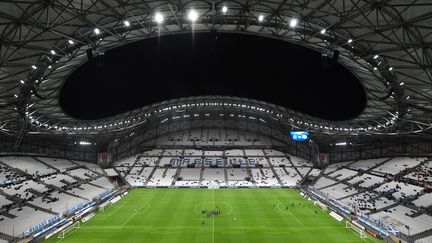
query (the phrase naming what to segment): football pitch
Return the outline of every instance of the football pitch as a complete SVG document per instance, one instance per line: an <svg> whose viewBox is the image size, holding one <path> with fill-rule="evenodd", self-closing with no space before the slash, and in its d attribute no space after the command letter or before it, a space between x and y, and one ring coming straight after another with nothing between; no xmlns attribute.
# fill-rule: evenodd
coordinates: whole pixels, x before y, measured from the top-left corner
<svg viewBox="0 0 432 243"><path fill-rule="evenodd" d="M297 190L293 189L219 189L215 190L203 189L165 189L138 189L130 190L128 195L113 205L108 207L86 223L81 223L80 228L69 232L63 240L53 236L48 242L169 242L184 243L195 242L199 243L252 242L286 243L291 242L381 242L372 238L362 239L350 229L345 229L345 222L338 222L306 199L300 196Z"/></svg>

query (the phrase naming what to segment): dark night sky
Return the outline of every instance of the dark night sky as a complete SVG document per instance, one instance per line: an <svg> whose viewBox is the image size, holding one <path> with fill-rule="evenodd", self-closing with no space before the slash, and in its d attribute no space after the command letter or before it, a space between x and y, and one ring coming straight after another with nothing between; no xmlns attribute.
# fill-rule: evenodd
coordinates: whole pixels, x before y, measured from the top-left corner
<svg viewBox="0 0 432 243"><path fill-rule="evenodd" d="M174 98L202 95L225 95L251 98L281 105L311 115L330 120L344 120L354 117L363 110L365 103L365 93L358 80L347 70L338 64L331 68L323 68L321 54L300 46L274 39L238 34L221 34L199 33L192 38L192 34L173 35L145 40L114 49L105 53L104 67L99 67L88 62L76 70L65 83L60 94L60 103L65 112L74 117L81 119L100 119L146 105Z"/></svg>

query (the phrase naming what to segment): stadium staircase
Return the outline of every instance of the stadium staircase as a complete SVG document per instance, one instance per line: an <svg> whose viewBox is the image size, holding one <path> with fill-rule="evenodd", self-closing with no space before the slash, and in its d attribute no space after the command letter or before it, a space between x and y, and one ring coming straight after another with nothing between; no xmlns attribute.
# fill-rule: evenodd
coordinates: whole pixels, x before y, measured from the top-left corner
<svg viewBox="0 0 432 243"><path fill-rule="evenodd" d="M173 181L171 184L171 186L174 186L177 181L179 176L181 172L181 167L177 167L176 173L175 173Z"/></svg>
<svg viewBox="0 0 432 243"><path fill-rule="evenodd" d="M140 156L137 156L134 162L129 168L129 169L126 174L130 174L130 173L135 166L138 161L139 161L142 156L142 154L138 155Z"/></svg>
<svg viewBox="0 0 432 243"><path fill-rule="evenodd" d="M50 214L55 215L60 214L57 212L55 212L48 209L37 206L29 203L25 203L24 206L27 206L40 211Z"/></svg>
<svg viewBox="0 0 432 243"><path fill-rule="evenodd" d="M44 165L53 170L57 172L58 173L60 173L60 170L57 168L39 159L35 157L32 157L32 159L33 159Z"/></svg>
<svg viewBox="0 0 432 243"><path fill-rule="evenodd" d="M298 175L302 176L300 175L302 175L300 172L291 160L291 157L286 154L286 158L287 157L289 162L291 165L295 170L296 172L297 170Z"/></svg>
<svg viewBox="0 0 432 243"><path fill-rule="evenodd" d="M413 242L417 240L431 236L432 236L432 227L431 229L421 232L417 234L411 235L410 237L413 241Z"/></svg>
<svg viewBox="0 0 432 243"><path fill-rule="evenodd" d="M148 177L144 183L144 185L147 185L149 183L153 176L156 170L159 166L161 159L161 157L159 157L152 170ZM136 161L134 164L135 166ZM163 151L164 153L164 150Z"/></svg>
<svg viewBox="0 0 432 243"><path fill-rule="evenodd" d="M224 160L224 173L225 183L228 187L229 184L228 183L228 174L225 162Z"/></svg>
<svg viewBox="0 0 432 243"><path fill-rule="evenodd" d="M8 213L10 212L4 211L2 212L0 212L0 214L11 219L13 219L17 217L18 216ZM20 205L17 205L13 206L13 208L15 208L19 206Z"/></svg>
<svg viewBox="0 0 432 243"><path fill-rule="evenodd" d="M308 171L304 176L302 174L302 179L300 180L298 184L301 185L302 185L303 182L307 179L309 175L312 170L312 168L309 170Z"/></svg>
<svg viewBox="0 0 432 243"><path fill-rule="evenodd" d="M23 199L22 199L18 197L13 196L5 193L1 190L0 191L0 195L4 196L4 197L10 201L14 202L15 203L19 203L23 202Z"/></svg>
<svg viewBox="0 0 432 243"><path fill-rule="evenodd" d="M8 242L14 242L15 238L13 236L0 232L0 239L4 240Z"/></svg>
<svg viewBox="0 0 432 243"><path fill-rule="evenodd" d="M204 169L204 165L202 162L201 167L200 174L199 183L200 187L202 185L203 177Z"/></svg>
<svg viewBox="0 0 432 243"><path fill-rule="evenodd" d="M392 159L393 158L388 158L386 159L382 162L381 162L374 166L366 170L365 169L365 173L367 173L373 171L374 169L379 167L383 165Z"/></svg>
<svg viewBox="0 0 432 243"><path fill-rule="evenodd" d="M401 205L401 203L400 202L396 202L392 204L391 204L377 210L371 212L369 215L375 214L379 212L384 211L391 208Z"/></svg>
<svg viewBox="0 0 432 243"><path fill-rule="evenodd" d="M272 172L280 185L283 186L283 182L282 181L276 172L273 165L271 164L270 160L266 158L267 163L269 164L270 168L272 171ZM285 168L284 169L285 171Z"/></svg>
<svg viewBox="0 0 432 243"><path fill-rule="evenodd" d="M90 182L88 183L86 183L95 187L97 187L103 189L108 190L108 188L103 187L99 185L94 184Z"/></svg>

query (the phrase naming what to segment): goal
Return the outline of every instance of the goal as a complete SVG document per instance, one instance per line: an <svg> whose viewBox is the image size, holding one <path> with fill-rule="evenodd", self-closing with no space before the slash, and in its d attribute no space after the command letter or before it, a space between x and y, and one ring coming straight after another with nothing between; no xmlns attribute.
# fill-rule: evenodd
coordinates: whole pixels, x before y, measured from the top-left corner
<svg viewBox="0 0 432 243"><path fill-rule="evenodd" d="M367 236L365 232L359 227L355 225L348 221L346 221L346 227L347 229L351 229L355 231L355 232L359 234L360 238L367 238Z"/></svg>
<svg viewBox="0 0 432 243"><path fill-rule="evenodd" d="M80 228L80 224L78 220L77 222L73 223L70 227L68 227L60 232L58 236L59 239L64 239L66 235L72 231L74 231L76 229Z"/></svg>

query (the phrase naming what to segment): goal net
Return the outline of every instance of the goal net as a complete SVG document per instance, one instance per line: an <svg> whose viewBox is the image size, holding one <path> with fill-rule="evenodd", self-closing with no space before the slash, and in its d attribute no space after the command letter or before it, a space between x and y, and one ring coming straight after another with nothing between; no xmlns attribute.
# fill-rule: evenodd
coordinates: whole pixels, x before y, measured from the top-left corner
<svg viewBox="0 0 432 243"><path fill-rule="evenodd" d="M59 239L64 239L67 234L75 230L76 229L80 228L80 226L79 221L78 221L74 223L69 227L61 231L58 236Z"/></svg>
<svg viewBox="0 0 432 243"><path fill-rule="evenodd" d="M315 201L314 204L315 206L319 206L320 207L322 211L327 212L328 210L328 206L318 201Z"/></svg>
<svg viewBox="0 0 432 243"><path fill-rule="evenodd" d="M348 221L346 221L346 227L347 229L351 229L355 231L355 232L359 234L360 238L367 238L367 236L365 232L359 227L355 225Z"/></svg>

